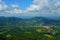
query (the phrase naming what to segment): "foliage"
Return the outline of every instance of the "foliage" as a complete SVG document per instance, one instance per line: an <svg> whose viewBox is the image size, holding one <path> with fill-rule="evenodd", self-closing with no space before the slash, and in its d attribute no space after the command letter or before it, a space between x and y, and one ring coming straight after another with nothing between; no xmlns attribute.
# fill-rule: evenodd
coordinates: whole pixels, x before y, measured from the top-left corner
<svg viewBox="0 0 60 40"><path fill-rule="evenodd" d="M37 18L28 19L24 19L13 17L0 17L0 40L60 40L60 21L56 20L49 19L43 18L39 17L41 18L35 17Z"/></svg>

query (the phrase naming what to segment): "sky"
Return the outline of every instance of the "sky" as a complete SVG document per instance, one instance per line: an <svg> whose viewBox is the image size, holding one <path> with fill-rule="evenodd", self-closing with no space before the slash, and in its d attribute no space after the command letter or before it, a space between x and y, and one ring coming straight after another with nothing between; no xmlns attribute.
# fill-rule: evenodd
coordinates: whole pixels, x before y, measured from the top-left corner
<svg viewBox="0 0 60 40"><path fill-rule="evenodd" d="M60 0L0 0L0 16L10 16L23 17L23 16L26 17L32 17L39 16L50 17L54 18L53 17L57 18L58 17L59 19L60 15Z"/></svg>
<svg viewBox="0 0 60 40"><path fill-rule="evenodd" d="M2 0L8 5L15 4L19 5L20 9L24 10L28 7L29 7L31 3L32 5L33 0L28 1L30 0L9 0L11 1L7 0Z"/></svg>

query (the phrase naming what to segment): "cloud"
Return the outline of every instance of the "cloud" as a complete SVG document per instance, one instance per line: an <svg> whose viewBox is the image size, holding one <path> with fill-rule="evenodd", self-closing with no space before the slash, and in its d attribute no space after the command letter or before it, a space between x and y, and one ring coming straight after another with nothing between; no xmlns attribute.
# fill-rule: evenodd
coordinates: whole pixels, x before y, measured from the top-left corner
<svg viewBox="0 0 60 40"><path fill-rule="evenodd" d="M60 6L60 1L57 1L55 4L55 6Z"/></svg>
<svg viewBox="0 0 60 40"><path fill-rule="evenodd" d="M54 16L56 12L57 14L60 13L60 1L58 0L34 0L32 4L25 10L21 10L19 5L17 4L11 4L11 7L8 8L10 10L7 10L7 7L8 7L5 3L0 0L0 10L5 10L6 13L13 14L22 14L20 13L27 14L34 14L32 15L36 14L39 15L43 14L44 15L48 14L49 15L54 14ZM11 9L12 7L12 11Z"/></svg>
<svg viewBox="0 0 60 40"><path fill-rule="evenodd" d="M8 12L8 10L4 12L8 13L13 14L18 14L23 13L22 10L18 9L12 9L14 10L9 10Z"/></svg>
<svg viewBox="0 0 60 40"><path fill-rule="evenodd" d="M2 10L6 10L7 9L7 5L3 2L0 0L0 12Z"/></svg>
<svg viewBox="0 0 60 40"><path fill-rule="evenodd" d="M48 2L48 0L35 0L32 2L34 3L30 5L25 11L27 13L39 14L40 12L44 7L45 6L49 7Z"/></svg>
<svg viewBox="0 0 60 40"><path fill-rule="evenodd" d="M12 10L5 10L5 12L10 13L14 13L12 14L17 13L32 13L30 12L35 13L39 13L39 12L43 7L48 5L47 2L48 4L48 0L34 0L33 3L34 4L32 4L25 10L24 11L19 8L21 7L17 4L11 4ZM5 4L1 4L1 6L0 10L6 9L7 5ZM9 7L9 9L10 9L10 8Z"/></svg>
<svg viewBox="0 0 60 40"><path fill-rule="evenodd" d="M1 0L0 1L0 13L3 12L1 13L13 14L18 14L23 13L21 9L20 9L18 4L12 4L10 8L8 5L7 5Z"/></svg>
<svg viewBox="0 0 60 40"><path fill-rule="evenodd" d="M42 10L41 9L44 9L48 12L48 10L49 10L52 14L52 10L53 10L57 11L58 13L57 9L58 11L60 8L60 1L58 0L35 0L32 2L36 5L40 6L40 9L41 7L40 11L44 11ZM47 9L44 8L48 8L48 9L47 11ZM55 13L55 12L54 11L54 13Z"/></svg>
<svg viewBox="0 0 60 40"><path fill-rule="evenodd" d="M17 4L12 4L11 7L15 8L19 8L19 5Z"/></svg>
<svg viewBox="0 0 60 40"><path fill-rule="evenodd" d="M14 13L23 13L22 10L18 9L14 9L13 12Z"/></svg>
<svg viewBox="0 0 60 40"><path fill-rule="evenodd" d="M39 10L40 8L40 6L34 5L30 5L30 7L25 10L29 12L30 11L32 11Z"/></svg>
<svg viewBox="0 0 60 40"><path fill-rule="evenodd" d="M34 0L33 3L41 7L46 6L48 6L48 1L50 0Z"/></svg>

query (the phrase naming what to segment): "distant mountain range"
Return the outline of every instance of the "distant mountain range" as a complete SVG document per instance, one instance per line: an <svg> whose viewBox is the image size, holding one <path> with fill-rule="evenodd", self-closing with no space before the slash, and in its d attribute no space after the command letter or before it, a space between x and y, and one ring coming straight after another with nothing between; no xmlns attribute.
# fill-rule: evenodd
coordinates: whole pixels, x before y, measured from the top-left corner
<svg viewBox="0 0 60 40"><path fill-rule="evenodd" d="M15 17L0 17L0 26L23 26L27 27L25 26L30 27L34 27L47 26L60 26L60 20L51 19L43 17L36 17L28 19L24 19Z"/></svg>

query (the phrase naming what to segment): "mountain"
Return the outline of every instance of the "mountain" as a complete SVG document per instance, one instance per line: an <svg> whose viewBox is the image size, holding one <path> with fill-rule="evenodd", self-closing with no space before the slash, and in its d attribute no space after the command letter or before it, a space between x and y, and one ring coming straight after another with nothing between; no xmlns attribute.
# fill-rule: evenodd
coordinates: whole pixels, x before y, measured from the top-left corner
<svg viewBox="0 0 60 40"><path fill-rule="evenodd" d="M39 22L42 22L44 24L45 23L47 25L60 25L59 22L60 24L60 20L53 19L49 18L41 17L34 17L36 18L32 18Z"/></svg>
<svg viewBox="0 0 60 40"><path fill-rule="evenodd" d="M0 26L9 26L7 25L14 26L23 26L27 27L25 26L29 27L33 26L31 27L38 27L39 26L40 28L40 25L45 26L60 26L60 20L51 19L43 17L36 17L28 19L24 19L15 17L0 17Z"/></svg>
<svg viewBox="0 0 60 40"><path fill-rule="evenodd" d="M43 17L37 17L26 19L19 18L15 17L2 17L1 15L0 20L0 40L36 40L34 39L39 40L60 40L60 20L57 20Z"/></svg>

